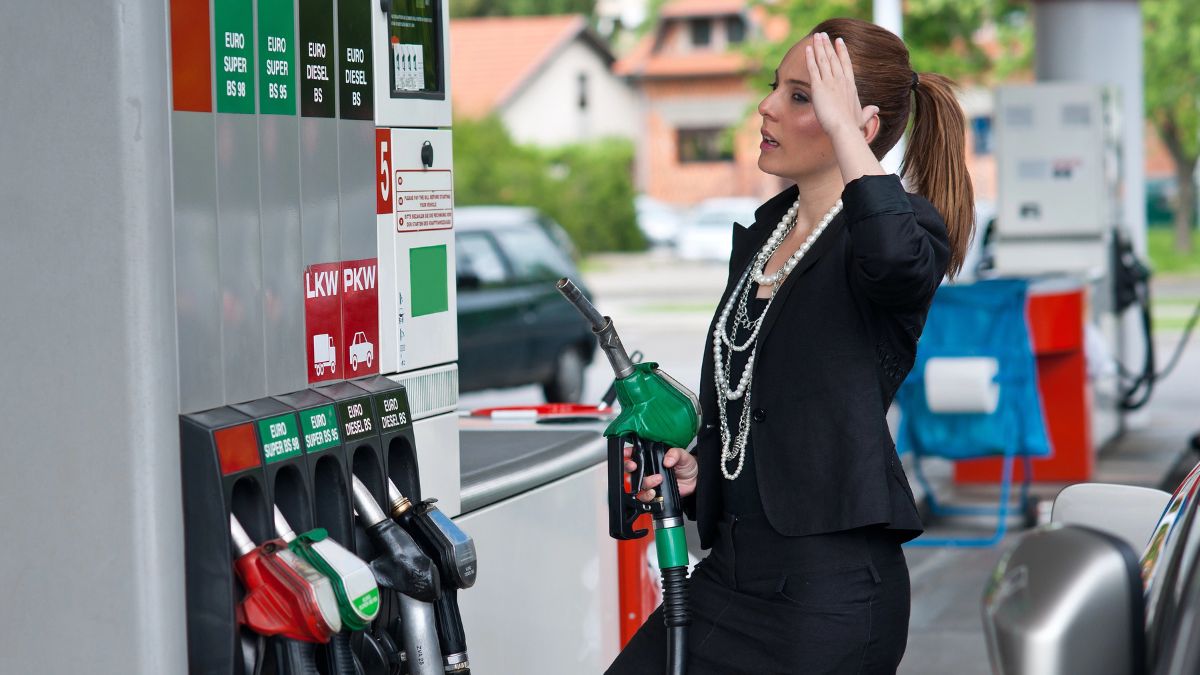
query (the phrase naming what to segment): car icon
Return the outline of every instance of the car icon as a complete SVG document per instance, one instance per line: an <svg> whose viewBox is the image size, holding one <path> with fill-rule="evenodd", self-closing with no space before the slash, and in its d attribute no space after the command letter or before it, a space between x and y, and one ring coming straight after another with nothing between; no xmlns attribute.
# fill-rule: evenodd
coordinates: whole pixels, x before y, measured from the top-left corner
<svg viewBox="0 0 1200 675"><path fill-rule="evenodd" d="M350 349L350 364L353 370L357 371L359 362L364 362L368 368L372 366L374 346L366 337L364 331L357 331L353 337Z"/></svg>

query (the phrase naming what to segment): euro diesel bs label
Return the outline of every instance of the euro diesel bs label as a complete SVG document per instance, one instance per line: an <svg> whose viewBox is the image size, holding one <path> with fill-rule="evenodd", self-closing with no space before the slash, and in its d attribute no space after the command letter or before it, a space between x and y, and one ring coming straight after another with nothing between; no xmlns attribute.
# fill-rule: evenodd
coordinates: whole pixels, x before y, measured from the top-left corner
<svg viewBox="0 0 1200 675"><path fill-rule="evenodd" d="M294 414L289 413L284 415L264 419L257 422L259 433L260 448L265 462L270 463L283 460L300 455L300 442Z"/></svg>
<svg viewBox="0 0 1200 675"><path fill-rule="evenodd" d="M400 389L377 394L374 397L376 408L379 412L381 431L390 431L411 425L411 414L405 390Z"/></svg>
<svg viewBox="0 0 1200 675"><path fill-rule="evenodd" d="M339 417L341 424L342 434L345 440L356 440L377 433L379 425L374 416L372 405L369 397L364 397L338 402Z"/></svg>
<svg viewBox="0 0 1200 675"><path fill-rule="evenodd" d="M340 437L335 410L332 404L300 412L301 426L303 434L305 450L310 454L336 446L340 443Z"/></svg>

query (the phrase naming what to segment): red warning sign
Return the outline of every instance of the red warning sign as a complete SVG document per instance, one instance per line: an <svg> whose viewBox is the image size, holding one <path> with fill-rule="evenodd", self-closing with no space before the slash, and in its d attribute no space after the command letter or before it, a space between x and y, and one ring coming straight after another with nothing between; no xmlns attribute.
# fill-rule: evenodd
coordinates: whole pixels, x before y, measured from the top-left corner
<svg viewBox="0 0 1200 675"><path fill-rule="evenodd" d="M394 195L396 227L396 233L450 229L453 225L453 174L447 170L425 170L403 171L397 170L395 174Z"/></svg>
<svg viewBox="0 0 1200 675"><path fill-rule="evenodd" d="M308 266L304 272L305 295L305 318L308 382L312 383L345 378L345 362L338 357L344 343L342 333L342 263L334 262Z"/></svg>
<svg viewBox="0 0 1200 675"><path fill-rule="evenodd" d="M345 366L343 377L350 379L379 372L378 353L379 349L378 267L376 258L342 262L341 267L341 286L342 298L341 305L342 345L341 352Z"/></svg>
<svg viewBox="0 0 1200 675"><path fill-rule="evenodd" d="M377 160L376 188L377 206L377 214L393 214L393 198L394 192L392 188L391 171L391 128L376 128Z"/></svg>

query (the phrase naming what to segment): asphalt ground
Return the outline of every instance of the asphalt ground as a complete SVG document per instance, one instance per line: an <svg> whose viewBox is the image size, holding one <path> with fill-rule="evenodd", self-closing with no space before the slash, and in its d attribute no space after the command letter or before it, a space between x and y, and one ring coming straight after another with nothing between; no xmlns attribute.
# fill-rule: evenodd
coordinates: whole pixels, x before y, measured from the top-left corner
<svg viewBox="0 0 1200 675"><path fill-rule="evenodd" d="M677 261L668 251L599 257L588 260L583 273L601 311L612 316L627 348L640 350L686 386L697 389L704 336L726 277L724 264ZM908 648L899 672L906 675L967 675L989 673L979 602L988 577L1003 552L1020 536L1024 524L1020 513L1010 519L1009 534L992 548L906 548L912 584L912 608ZM1158 385L1148 406L1128 419L1128 430L1098 450L1093 481L1171 488L1200 457L1188 447L1190 438L1200 430L1200 336L1193 336L1173 373ZM939 498L958 503L994 504L998 494L996 487L963 487L953 484L950 463L930 460L925 467ZM1167 315L1180 314L1177 305L1189 307L1200 294L1200 278L1175 277L1154 280L1154 296L1167 299ZM538 386L463 394L459 408L536 403L542 400ZM995 528L995 518L961 517L927 521L927 536L975 536L988 534ZM613 377L606 362L600 357L588 370L584 401L598 401ZM1174 321L1154 335L1160 368L1179 342L1183 321ZM1047 504L1064 485L1035 483L1031 494L1042 503L1042 516L1048 515Z"/></svg>

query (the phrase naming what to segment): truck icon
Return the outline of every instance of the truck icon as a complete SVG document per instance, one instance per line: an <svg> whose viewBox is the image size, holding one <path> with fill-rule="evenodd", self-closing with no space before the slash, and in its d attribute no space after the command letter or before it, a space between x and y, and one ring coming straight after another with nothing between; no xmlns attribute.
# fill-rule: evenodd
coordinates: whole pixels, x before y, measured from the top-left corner
<svg viewBox="0 0 1200 675"><path fill-rule="evenodd" d="M350 362L352 369L356 371L360 362L364 362L368 368L371 367L373 360L373 343L368 341L363 331L357 331L353 337L350 349Z"/></svg>
<svg viewBox="0 0 1200 675"><path fill-rule="evenodd" d="M332 373L336 371L336 351L332 335L327 334L318 334L313 336L313 363L317 376L323 375L326 368Z"/></svg>

